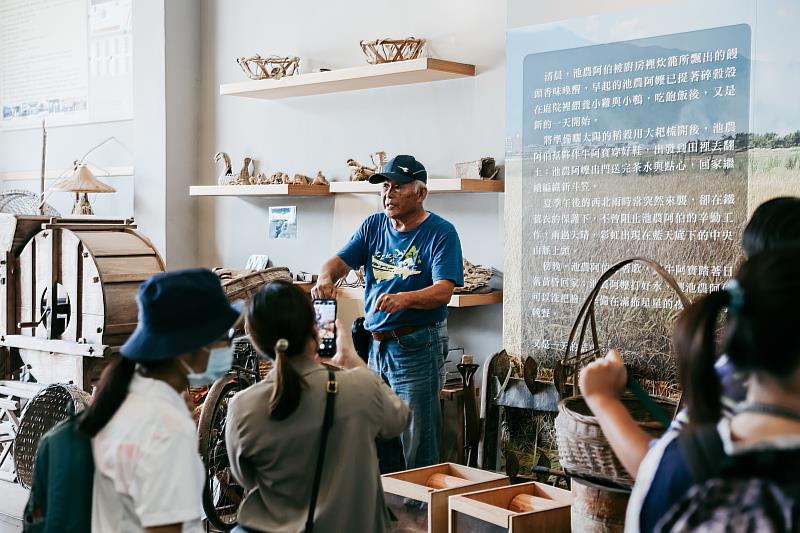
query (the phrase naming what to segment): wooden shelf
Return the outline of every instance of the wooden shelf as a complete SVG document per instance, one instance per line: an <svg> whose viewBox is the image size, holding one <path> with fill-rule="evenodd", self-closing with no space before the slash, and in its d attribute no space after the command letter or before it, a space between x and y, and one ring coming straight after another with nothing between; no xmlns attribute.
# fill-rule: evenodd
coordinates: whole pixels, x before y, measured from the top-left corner
<svg viewBox="0 0 800 533"><path fill-rule="evenodd" d="M483 193L504 192L504 180L456 179L432 179L427 182L428 191L432 193L447 193L462 192ZM379 193L381 189L381 184L373 184L363 181L359 182L341 181L339 182L331 182L330 187L331 192L337 194Z"/></svg>
<svg viewBox="0 0 800 533"><path fill-rule="evenodd" d="M381 184L372 184L367 181L330 181L330 192L336 194L350 194L363 193L378 194L381 190Z"/></svg>
<svg viewBox="0 0 800 533"><path fill-rule="evenodd" d="M331 182L329 186L311 185L278 184L264 185L190 186L190 196L208 196L255 197L286 196L329 196L333 194L379 194L382 185L363 182L339 181L341 182ZM431 179L428 183L428 189L430 193L495 193L504 192L504 180L456 179Z"/></svg>
<svg viewBox="0 0 800 533"><path fill-rule="evenodd" d="M422 58L413 60L355 67L289 76L276 80L254 80L220 85L220 94L265 99L273 99L331 93L416 83L437 81L474 76L476 66L432 58Z"/></svg>
<svg viewBox="0 0 800 533"><path fill-rule="evenodd" d="M493 291L493 292L482 294L454 294L447 306L455 308L472 307L487 305L500 304L503 300L503 295L502 291ZM338 296L349 299L364 299L364 288L351 288L343 287L338 289Z"/></svg>
<svg viewBox="0 0 800 533"><path fill-rule="evenodd" d="M318 185L271 184L269 185L237 185L215 186L190 186L190 196L222 196L245 197L293 196L328 196L332 194L328 186Z"/></svg>

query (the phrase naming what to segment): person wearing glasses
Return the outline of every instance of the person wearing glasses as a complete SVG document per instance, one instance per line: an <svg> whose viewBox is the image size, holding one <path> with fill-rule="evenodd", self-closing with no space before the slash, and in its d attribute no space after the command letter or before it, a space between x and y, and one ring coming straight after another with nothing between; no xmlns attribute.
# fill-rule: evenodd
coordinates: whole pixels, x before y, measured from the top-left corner
<svg viewBox="0 0 800 533"><path fill-rule="evenodd" d="M416 468L438 463L441 420L439 396L444 381L443 366L448 351L447 308L455 287L464 285L461 243L455 227L445 219L426 210L423 204L427 196L427 172L424 166L411 155L399 155L386 163L381 171L372 175L368 181L382 184L381 198L383 211L367 218L345 246L322 266L318 282L311 292L314 298L335 298L337 282L351 270L365 266L365 327L373 336L368 365L382 376L411 409L411 423L401 436L404 457L407 468ZM381 457L389 463L401 464L403 459Z"/></svg>
<svg viewBox="0 0 800 533"><path fill-rule="evenodd" d="M145 281L139 288L137 296L139 322L135 331L121 349L121 355L105 368L91 404L83 414L79 429L92 438L92 452L95 465L92 506L92 532L112 531L161 533L202 532L202 492L205 481L205 470L199 454L195 423L183 397L188 386L209 385L231 368L233 354L232 331L240 317L240 310L230 305L217 277L207 269L190 269L159 274Z"/></svg>

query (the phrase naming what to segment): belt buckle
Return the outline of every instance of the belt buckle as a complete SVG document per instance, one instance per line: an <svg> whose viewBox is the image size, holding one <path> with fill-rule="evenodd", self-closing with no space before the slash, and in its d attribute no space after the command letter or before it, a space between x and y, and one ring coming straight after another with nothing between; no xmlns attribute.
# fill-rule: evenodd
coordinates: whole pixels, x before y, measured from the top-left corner
<svg viewBox="0 0 800 533"><path fill-rule="evenodd" d="M331 394L335 394L338 393L338 382L336 381L332 381L328 380L326 383L326 391Z"/></svg>

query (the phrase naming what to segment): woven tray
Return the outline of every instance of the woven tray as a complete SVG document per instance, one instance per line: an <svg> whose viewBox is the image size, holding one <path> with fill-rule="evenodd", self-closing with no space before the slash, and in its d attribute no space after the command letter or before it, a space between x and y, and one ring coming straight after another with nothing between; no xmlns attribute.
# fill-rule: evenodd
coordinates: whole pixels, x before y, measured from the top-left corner
<svg viewBox="0 0 800 533"><path fill-rule="evenodd" d="M52 384L43 389L27 403L21 417L19 428L14 444L14 462L17 475L21 485L28 489L32 486L34 465L36 454L41 437L55 425L75 413L84 410L90 403L91 397L88 393L74 386L65 384Z"/></svg>
<svg viewBox="0 0 800 533"><path fill-rule="evenodd" d="M614 454L596 419L592 414L578 390L578 374L583 367L603 355L598 339L594 308L595 300L606 281L629 264L638 263L654 271L678 296L685 308L689 302L672 276L656 262L642 257L635 257L618 262L602 274L582 306L571 330L563 359L557 363L554 373L554 382L562 398L555 423L560 461L565 470L572 474L628 487L633 484L633 480ZM665 428L655 421L650 413L632 396L625 395L622 399L623 403L643 430L655 437L661 436ZM668 413L672 414L676 411L678 402L664 398L655 398L656 402ZM591 347L585 351L581 351L588 331L591 341Z"/></svg>

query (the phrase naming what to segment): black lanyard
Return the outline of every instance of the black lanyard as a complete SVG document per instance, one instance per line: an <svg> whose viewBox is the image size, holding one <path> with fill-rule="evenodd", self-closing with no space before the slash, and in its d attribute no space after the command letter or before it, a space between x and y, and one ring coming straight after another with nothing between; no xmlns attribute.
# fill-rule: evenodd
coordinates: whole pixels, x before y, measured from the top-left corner
<svg viewBox="0 0 800 533"><path fill-rule="evenodd" d="M328 379L326 383L326 405L322 428L320 445L312 491L305 531L307 533L313 533L314 514L320 485L326 447L329 431L333 423L335 398L338 391L338 385L335 379L335 375L332 370L328 370Z"/></svg>

